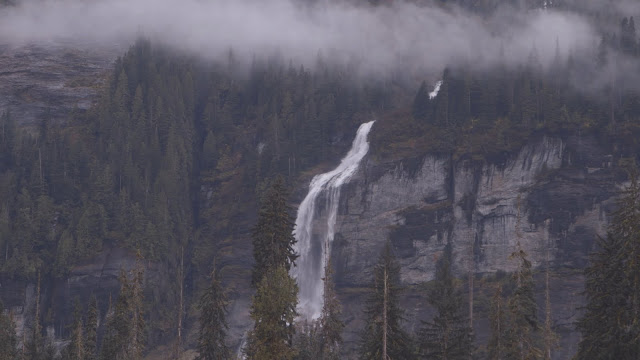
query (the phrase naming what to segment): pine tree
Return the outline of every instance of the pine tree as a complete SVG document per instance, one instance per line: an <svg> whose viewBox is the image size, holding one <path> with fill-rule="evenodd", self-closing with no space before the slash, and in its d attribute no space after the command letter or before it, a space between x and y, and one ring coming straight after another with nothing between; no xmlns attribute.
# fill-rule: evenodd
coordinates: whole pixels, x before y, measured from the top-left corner
<svg viewBox="0 0 640 360"><path fill-rule="evenodd" d="M12 360L17 359L18 355L17 346L16 326L11 315L5 313L4 304L0 300L0 360Z"/></svg>
<svg viewBox="0 0 640 360"><path fill-rule="evenodd" d="M404 320L404 312L400 306L399 299L401 290L400 281L400 269L391 248L390 242L384 248L377 264L374 269L374 279L372 291L365 308L366 322L361 338L360 351L360 359L367 360L389 359L400 360L413 358L411 340L409 336L401 327Z"/></svg>
<svg viewBox="0 0 640 360"><path fill-rule="evenodd" d="M551 300L550 277L550 272L549 265L547 260L545 275L545 320L543 332L544 343L545 347L544 356L544 360L552 360L552 351L558 344L558 338L552 327Z"/></svg>
<svg viewBox="0 0 640 360"><path fill-rule="evenodd" d="M98 328L99 311L96 297L92 294L87 312L86 321L85 342L84 346L85 352L85 358L88 360L93 360L97 358L98 342L97 332Z"/></svg>
<svg viewBox="0 0 640 360"><path fill-rule="evenodd" d="M620 241L610 234L605 238L599 238L597 242L598 251L590 255L590 264L585 270L585 293L587 301L583 317L578 321L577 327L580 331L582 336L578 350L577 359L597 359L623 359L623 351L620 341L623 337L623 330L619 325L620 304L624 304L625 300L623 285L625 280L622 247Z"/></svg>
<svg viewBox="0 0 640 360"><path fill-rule="evenodd" d="M74 320L72 326L72 331L69 345L65 349L63 357L64 360L85 360L86 356L84 338L84 330L82 318L80 314L80 307L78 303L76 303L74 313Z"/></svg>
<svg viewBox="0 0 640 360"><path fill-rule="evenodd" d="M633 357L640 352L640 283L640 210L640 187L634 172L631 172L631 186L624 191L618 203L618 210L613 214L606 238L597 240L598 250L591 255L590 264L585 270L585 293L587 300L584 314L578 323L578 328L583 335L579 347L577 359L624 359Z"/></svg>
<svg viewBox="0 0 640 360"><path fill-rule="evenodd" d="M325 359L322 348L323 346L321 336L321 327L319 321L311 321L305 320L301 327L299 324L298 326L294 341L295 354L294 359L297 360L318 360Z"/></svg>
<svg viewBox="0 0 640 360"><path fill-rule="evenodd" d="M518 260L518 268L513 275L516 286L508 301L509 316L510 320L508 329L509 335L509 339L506 349L507 358L522 360L539 359L542 355L537 343L538 339L537 335L539 328L537 317L537 307L534 295L534 286L531 262L527 258L526 254L521 248L519 250L511 254L510 259Z"/></svg>
<svg viewBox="0 0 640 360"><path fill-rule="evenodd" d="M283 178L278 176L267 192L259 212L258 220L253 230L253 251L255 262L252 275L252 283L255 287L268 271L282 266L288 272L297 257L293 248L296 241L293 232L295 224L291 214L291 209L287 202L287 193Z"/></svg>
<svg viewBox="0 0 640 360"><path fill-rule="evenodd" d="M428 302L436 309L437 313L431 322L425 322L420 332L420 354L423 359L466 360L470 358L473 348L472 332L464 312L464 300L460 291L456 289L451 271L452 251L451 243L447 243L444 253L437 263L435 283L428 296Z"/></svg>
<svg viewBox="0 0 640 360"><path fill-rule="evenodd" d="M294 321L298 314L296 310L297 303L298 287L295 281L289 274L283 265L268 271L259 283L251 304L250 316L254 322L254 329L249 333L246 353L249 360L270 360L274 359L287 360L293 359L296 354L293 344L295 332Z"/></svg>
<svg viewBox="0 0 640 360"><path fill-rule="evenodd" d="M342 332L344 328L344 324L341 318L341 306L336 294L333 281L333 270L330 257L325 267L324 288L324 302L320 318L319 317L320 329L321 353L321 359L328 360L335 360L340 359L340 350L342 343Z"/></svg>
<svg viewBox="0 0 640 360"><path fill-rule="evenodd" d="M34 321L32 326L31 333L31 337L28 342L26 346L27 353L29 360L37 360L44 359L45 355L44 347L45 343L44 339L42 335L42 328L40 322L40 302L41 280L41 276L39 271L37 277L38 278L37 283L36 292Z"/></svg>
<svg viewBox="0 0 640 360"><path fill-rule="evenodd" d="M222 360L230 358L230 351L226 344L226 338L228 329L228 325L226 319L226 300L220 279L214 263L213 269L211 273L211 282L209 286L201 296L198 307L201 311L198 338L197 349L198 353L197 360Z"/></svg>
<svg viewBox="0 0 640 360"><path fill-rule="evenodd" d="M120 292L115 307L107 313L107 323L101 353L101 359L106 360L116 359L117 360L137 360L142 359L142 354L144 350L144 334L145 328L143 302L143 293L144 271L140 252L138 252L135 267L130 271L131 277L122 269L119 278L121 286Z"/></svg>
<svg viewBox="0 0 640 360"><path fill-rule="evenodd" d="M132 360L142 359L144 348L145 339L144 302L143 287L144 289L144 270L141 253L137 251L136 263L132 271L132 276L130 281L131 285L130 289L129 312L131 314L130 321L129 342L127 348L127 359Z"/></svg>
<svg viewBox="0 0 640 360"><path fill-rule="evenodd" d="M495 293L492 298L489 318L491 333L488 344L488 360L500 360L505 359L505 353L507 334L507 311L503 296L502 286L498 285Z"/></svg>

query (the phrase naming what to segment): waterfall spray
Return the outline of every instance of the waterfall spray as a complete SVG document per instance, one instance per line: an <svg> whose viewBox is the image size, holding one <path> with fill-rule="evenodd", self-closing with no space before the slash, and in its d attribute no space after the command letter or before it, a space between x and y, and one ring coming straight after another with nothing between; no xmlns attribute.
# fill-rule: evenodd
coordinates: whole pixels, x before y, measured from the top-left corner
<svg viewBox="0 0 640 360"><path fill-rule="evenodd" d="M323 284L324 271L327 259L335 233L335 227L340 195L340 187L349 181L358 168L361 161L367 153L369 148L367 137L373 125L374 121L362 124L359 128L350 150L335 169L329 172L315 176L310 183L308 194L299 206L296 221L295 236L297 241L295 250L299 255L296 266L292 270L292 275L296 278L299 288L299 305L298 310L301 316L311 320L318 318L322 310L324 289ZM316 201L320 195L324 195L326 199L326 223L317 224ZM314 225L321 225L324 231L319 234L314 233Z"/></svg>

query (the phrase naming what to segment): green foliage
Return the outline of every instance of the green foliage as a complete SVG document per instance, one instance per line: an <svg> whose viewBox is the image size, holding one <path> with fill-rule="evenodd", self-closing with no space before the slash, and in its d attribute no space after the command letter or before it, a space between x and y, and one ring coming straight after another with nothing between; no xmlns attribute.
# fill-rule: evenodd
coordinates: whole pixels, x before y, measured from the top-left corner
<svg viewBox="0 0 640 360"><path fill-rule="evenodd" d="M85 360L87 357L87 351L85 347L85 331L82 318L80 314L80 308L77 302L75 306L74 317L74 321L72 325L72 331L70 339L70 342L64 350L62 357L63 360Z"/></svg>
<svg viewBox="0 0 640 360"><path fill-rule="evenodd" d="M197 360L221 360L230 359L230 350L226 344L228 325L226 319L226 300L219 276L214 263L214 268L211 274L211 281L210 285L205 291L200 298L198 306L200 311L200 317L197 348L198 352Z"/></svg>
<svg viewBox="0 0 640 360"><path fill-rule="evenodd" d="M305 320L301 327L299 325L294 339L295 356L294 360L317 360L324 359L322 347L323 347L320 323L317 321L310 321Z"/></svg>
<svg viewBox="0 0 640 360"><path fill-rule="evenodd" d="M596 359L631 358L637 355L640 350L637 339L640 335L639 301L640 297L640 187L633 171L631 185L623 193L618 204L618 209L613 215L608 231L607 237L598 241L598 250L591 255L591 263L585 270L586 283L585 290L587 301L584 314L578 323L578 329L583 333L577 356L578 359Z"/></svg>
<svg viewBox="0 0 640 360"><path fill-rule="evenodd" d="M253 248L255 263L252 276L254 286L256 286L271 269L282 267L288 272L298 256L293 249L296 241L293 232L295 224L292 215L292 209L287 203L287 195L283 177L277 177L266 193L259 212L257 223L253 230Z"/></svg>
<svg viewBox="0 0 640 360"><path fill-rule="evenodd" d="M432 321L424 323L419 335L420 341L420 356L425 359L466 360L470 358L473 350L473 343L472 330L469 326L468 318L464 315L464 304L462 295L455 286L451 268L452 258L452 250L451 243L447 243L444 254L438 261L435 282L428 295L428 303L438 311Z"/></svg>
<svg viewBox="0 0 640 360"><path fill-rule="evenodd" d="M97 298L92 295L87 312L86 319L84 346L86 360L93 360L97 358L98 350L98 322L100 317L99 312Z"/></svg>
<svg viewBox="0 0 640 360"><path fill-rule="evenodd" d="M325 267L325 277L323 278L324 292L323 296L324 300L319 322L320 356L316 359L329 360L336 360L341 358L340 353L343 340L342 333L345 326L341 318L342 312L341 306L335 290L335 286L333 278L333 269L331 259L329 258Z"/></svg>
<svg viewBox="0 0 640 360"><path fill-rule="evenodd" d="M17 344L18 346L16 331L16 327L11 314L5 312L4 304L0 300L0 360L13 360L18 358Z"/></svg>
<svg viewBox="0 0 640 360"><path fill-rule="evenodd" d="M293 343L295 332L294 321L297 316L296 308L297 304L298 287L295 281L289 274L283 265L269 269L258 284L256 293L253 297L250 312L250 316L254 323L254 329L249 333L246 354L249 360L270 360L275 359L290 360L295 358L296 353Z"/></svg>
<svg viewBox="0 0 640 360"><path fill-rule="evenodd" d="M375 267L372 291L367 301L365 310L366 322L361 336L360 351L360 359L367 360L382 359L386 356L391 359L413 359L412 342L409 336L402 327L404 319L404 311L399 304L401 292L399 266L392 251L390 243L387 242Z"/></svg>
<svg viewBox="0 0 640 360"><path fill-rule="evenodd" d="M507 306L509 312L508 337L505 350L506 358L511 359L539 359L542 355L541 351L538 346L539 339L538 334L539 327L537 317L537 306L535 300L533 276L531 269L532 265L524 251L521 249L511 254L510 258L518 261L518 268L513 275L516 286L508 301Z"/></svg>
<svg viewBox="0 0 640 360"><path fill-rule="evenodd" d="M106 360L111 359L134 360L138 360L142 359L144 349L145 337L145 327L143 301L144 270L140 254L138 254L138 259L134 268L128 272L121 270L120 277L120 292L115 307L109 310L105 317L106 319L106 327L101 350L101 359Z"/></svg>
<svg viewBox="0 0 640 360"><path fill-rule="evenodd" d="M491 333L487 347L489 360L503 360L506 356L506 342L508 338L507 316L508 316L506 304L505 303L503 297L502 285L498 284L494 295L491 300L491 303L489 319Z"/></svg>

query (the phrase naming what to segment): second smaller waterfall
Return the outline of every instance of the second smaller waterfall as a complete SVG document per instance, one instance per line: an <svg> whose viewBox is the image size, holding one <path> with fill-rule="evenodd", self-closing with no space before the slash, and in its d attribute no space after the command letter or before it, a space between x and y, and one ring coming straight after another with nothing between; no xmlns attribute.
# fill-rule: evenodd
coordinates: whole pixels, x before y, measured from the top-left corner
<svg viewBox="0 0 640 360"><path fill-rule="evenodd" d="M330 249L335 233L335 227L340 195L340 187L349 181L357 169L361 161L369 150L367 136L373 125L374 121L362 124L359 128L350 150L338 167L329 172L315 176L310 183L309 192L298 208L296 221L295 236L297 241L295 250L300 255L296 262L297 266L292 269L292 275L296 278L299 288L299 314L308 319L315 319L319 317L323 304L323 281L325 265L327 260L327 253ZM326 223L320 224L323 231L319 234L314 234L313 228L316 217L316 201L321 194L326 198Z"/></svg>

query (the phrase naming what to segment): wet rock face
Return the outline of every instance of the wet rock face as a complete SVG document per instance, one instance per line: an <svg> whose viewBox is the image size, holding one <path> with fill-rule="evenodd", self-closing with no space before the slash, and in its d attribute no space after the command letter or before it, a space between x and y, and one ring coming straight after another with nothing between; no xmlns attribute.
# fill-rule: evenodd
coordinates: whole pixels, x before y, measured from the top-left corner
<svg viewBox="0 0 640 360"><path fill-rule="evenodd" d="M27 45L16 46L0 44L0 113L9 110L19 125L34 125L44 118L55 121L65 121L73 109L86 110L93 104L103 83L112 67L113 62L119 53L113 49L100 49L83 50L77 46L72 47L59 42L59 44Z"/></svg>
<svg viewBox="0 0 640 360"><path fill-rule="evenodd" d="M336 283L349 311L359 312L367 292L360 291L371 283L372 268L385 241L390 240L401 265L401 277L403 284L411 289L405 297L410 329L419 327L419 319L430 316L427 304L419 290L421 284L434 278L436 261L449 240L453 245L455 274L465 280L470 271L480 278L514 270L516 264L507 258L520 245L527 253L535 268L542 272L548 262L553 275L551 283L554 323L562 338L563 350L557 352L558 358L568 358L580 337L572 325L578 314L576 310L583 302L581 295L583 288L581 270L586 264L596 236L606 233L607 214L614 206L614 197L621 180L611 166L611 156L591 138L580 139L543 137L532 141L501 165L426 155L422 158L383 163L369 159L349 185L343 188L332 258L336 268ZM488 324L482 318L484 309L477 309L476 333L481 342L488 338ZM356 340L359 322L353 317L348 317L347 340ZM537 287L542 310L544 286L541 280ZM474 292L482 293L487 290L478 285Z"/></svg>

